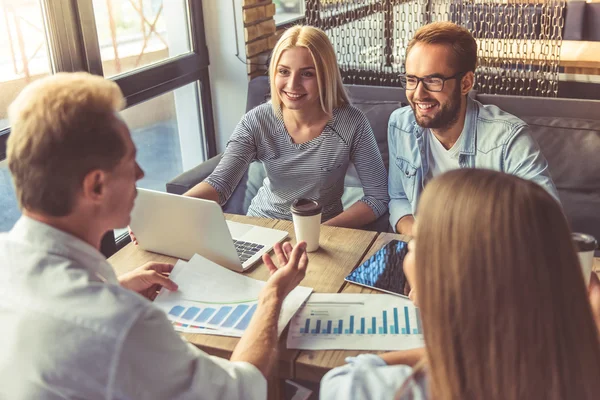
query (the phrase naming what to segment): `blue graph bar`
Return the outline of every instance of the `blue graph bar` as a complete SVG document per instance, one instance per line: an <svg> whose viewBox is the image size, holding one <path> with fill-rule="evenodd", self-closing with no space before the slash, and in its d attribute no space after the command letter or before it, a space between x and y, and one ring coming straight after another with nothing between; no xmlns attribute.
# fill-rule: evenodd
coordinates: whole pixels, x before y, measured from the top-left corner
<svg viewBox="0 0 600 400"><path fill-rule="evenodd" d="M364 334L365 332L365 318L361 318L361 333Z"/></svg>
<svg viewBox="0 0 600 400"><path fill-rule="evenodd" d="M372 329L368 329L368 334L373 334L374 333Z"/></svg>
<svg viewBox="0 0 600 400"><path fill-rule="evenodd" d="M216 310L213 308L205 308L195 320L196 322L203 323L207 321L213 314Z"/></svg>
<svg viewBox="0 0 600 400"><path fill-rule="evenodd" d="M413 329L413 334L418 334L418 332L419 334L418 329Z"/></svg>
<svg viewBox="0 0 600 400"><path fill-rule="evenodd" d="M322 332L323 334L327 334L328 333L327 329L323 329Z"/></svg>
<svg viewBox="0 0 600 400"><path fill-rule="evenodd" d="M391 334L395 334L396 332L395 333L395 329L394 325L390 325L389 328L390 335Z"/></svg>
<svg viewBox="0 0 600 400"><path fill-rule="evenodd" d="M237 306L222 325L222 327L228 328L233 326L246 311L249 307L249 306L245 304L242 304Z"/></svg>
<svg viewBox="0 0 600 400"><path fill-rule="evenodd" d="M190 320L194 318L200 311L200 308L196 307L190 307L184 314L182 317L183 319Z"/></svg>
<svg viewBox="0 0 600 400"><path fill-rule="evenodd" d="M350 333L348 329L345 329L344 333L347 334L349 334Z"/></svg>
<svg viewBox="0 0 600 400"><path fill-rule="evenodd" d="M208 322L211 324L218 324L222 322L225 317L232 309L232 307L228 306L223 306L225 307L221 307L214 317Z"/></svg>
<svg viewBox="0 0 600 400"><path fill-rule="evenodd" d="M332 322L330 319L327 323L327 333L330 334L332 333Z"/></svg>
<svg viewBox="0 0 600 400"><path fill-rule="evenodd" d="M343 331L343 320L339 320L338 325L338 333L342 333Z"/></svg>
<svg viewBox="0 0 600 400"><path fill-rule="evenodd" d="M383 334L384 332L384 331L383 327L379 327L379 334Z"/></svg>
<svg viewBox="0 0 600 400"><path fill-rule="evenodd" d="M304 328L300 328L300 333L305 333L305 332Z"/></svg>
<svg viewBox="0 0 600 400"><path fill-rule="evenodd" d="M305 332L307 333L310 332L310 319L306 319L306 321L304 331Z"/></svg>
<svg viewBox="0 0 600 400"><path fill-rule="evenodd" d="M169 314L177 317L178 316L183 312L185 308L181 306L174 306L169 312Z"/></svg>
<svg viewBox="0 0 600 400"><path fill-rule="evenodd" d="M393 311L394 317L394 319L395 331L391 333L399 334L399 328L398 313L398 309L396 308L394 308L394 313Z"/></svg>
<svg viewBox="0 0 600 400"><path fill-rule="evenodd" d="M317 334L321 332L320 330L321 322L320 320L317 320L315 332L313 333L317 333Z"/></svg>
<svg viewBox="0 0 600 400"><path fill-rule="evenodd" d="M334 328L333 332L334 334L338 334L339 333L338 328Z"/></svg>
<svg viewBox="0 0 600 400"><path fill-rule="evenodd" d="M387 311L384 310L383 313L383 334L387 334L388 333L387 328Z"/></svg>
<svg viewBox="0 0 600 400"><path fill-rule="evenodd" d="M374 317L372 317L372 329L371 329L373 333L376 333L377 332L376 327L376 318Z"/></svg>
<svg viewBox="0 0 600 400"><path fill-rule="evenodd" d="M404 328L402 328L402 334L406 334L406 329Z"/></svg>
<svg viewBox="0 0 600 400"><path fill-rule="evenodd" d="M347 333L353 334L354 332L354 316L350 316L350 325L349 332Z"/></svg>
<svg viewBox="0 0 600 400"><path fill-rule="evenodd" d="M418 309L415 310L416 315L417 325L418 332L419 334L422 333L421 323L420 314Z"/></svg>
<svg viewBox="0 0 600 400"><path fill-rule="evenodd" d="M235 329L241 330L245 330L247 327L252 317L253 316L257 306L254 304L235 327Z"/></svg>
<svg viewBox="0 0 600 400"><path fill-rule="evenodd" d="M410 334L411 330L410 329L409 314L408 307L405 306L404 308L405 316L405 320L406 330L407 334Z"/></svg>

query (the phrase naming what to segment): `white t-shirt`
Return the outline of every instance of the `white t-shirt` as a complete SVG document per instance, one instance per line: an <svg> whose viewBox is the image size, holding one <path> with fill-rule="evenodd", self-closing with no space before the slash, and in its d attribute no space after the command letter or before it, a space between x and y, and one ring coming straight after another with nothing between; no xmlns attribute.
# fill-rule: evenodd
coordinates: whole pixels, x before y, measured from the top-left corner
<svg viewBox="0 0 600 400"><path fill-rule="evenodd" d="M428 175L432 178L437 176L447 171L461 168L460 167L459 162L459 153L460 143L462 139L462 133L451 149L447 150L432 132L429 129L426 134L429 146L428 159L429 171Z"/></svg>

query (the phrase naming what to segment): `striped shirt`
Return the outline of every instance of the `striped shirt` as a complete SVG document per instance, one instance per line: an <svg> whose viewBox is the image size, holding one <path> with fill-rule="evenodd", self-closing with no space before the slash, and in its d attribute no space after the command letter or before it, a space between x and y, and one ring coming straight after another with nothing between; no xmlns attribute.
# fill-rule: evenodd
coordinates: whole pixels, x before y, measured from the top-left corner
<svg viewBox="0 0 600 400"><path fill-rule="evenodd" d="M369 206L377 218L386 212L389 199L387 188L387 173L370 124L361 111L349 105L334 109L332 117L319 136L305 143L294 143L285 126L283 120L276 115L269 102L256 107L245 114L237 126L228 143L222 159L214 171L205 181L216 189L219 194L220 203L224 204L231 195L252 161L257 160L261 161L266 171L266 177L249 207L248 215L269 218L291 220L290 206L296 198L306 198L319 201L323 206L322 222L330 219L343 211L341 198L344 190L344 179L349 163L354 163L363 187L364 195L360 200Z"/></svg>

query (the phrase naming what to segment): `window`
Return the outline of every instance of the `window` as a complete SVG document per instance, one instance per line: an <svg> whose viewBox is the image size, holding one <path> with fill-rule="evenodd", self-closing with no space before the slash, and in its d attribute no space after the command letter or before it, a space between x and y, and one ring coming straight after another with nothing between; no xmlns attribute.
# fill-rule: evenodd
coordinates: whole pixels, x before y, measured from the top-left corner
<svg viewBox="0 0 600 400"><path fill-rule="evenodd" d="M0 2L0 92L0 132L9 126L6 113L10 103L28 83L47 75L51 72L51 68L42 12L39 1L28 0Z"/></svg>
<svg viewBox="0 0 600 400"><path fill-rule="evenodd" d="M274 18L276 25L279 25L291 22L297 19L305 17L305 0L275 0L272 2L276 5L276 10Z"/></svg>
<svg viewBox="0 0 600 400"><path fill-rule="evenodd" d="M6 160L0 161L0 232L2 232L10 230L21 214L17 204L11 177Z"/></svg>
<svg viewBox="0 0 600 400"><path fill-rule="evenodd" d="M128 108L121 113L131 129L133 139L138 148L139 162L146 174L139 186L159 190L165 190L165 183L183 171L193 167L216 153L208 72L208 59L201 0L88 0L68 1L42 0L1 0L0 6L0 101L0 231L9 230L20 215L6 162L6 141L10 133L6 113L9 104L29 82L54 72L83 70L113 79L120 87L127 101ZM115 248L115 240L103 240L103 253L108 256Z"/></svg>
<svg viewBox="0 0 600 400"><path fill-rule="evenodd" d="M191 48L186 2L182 0L93 0L93 7L100 53L105 77L110 77L170 58L190 52Z"/></svg>

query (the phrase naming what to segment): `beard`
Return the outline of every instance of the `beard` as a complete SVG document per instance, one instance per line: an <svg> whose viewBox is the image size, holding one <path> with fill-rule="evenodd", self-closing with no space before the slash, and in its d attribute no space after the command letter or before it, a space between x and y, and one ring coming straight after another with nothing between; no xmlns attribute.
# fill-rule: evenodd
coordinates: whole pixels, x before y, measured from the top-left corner
<svg viewBox="0 0 600 400"><path fill-rule="evenodd" d="M461 95L460 86L457 85L446 103L440 104L439 111L432 117L425 117L421 116L417 113L416 106L413 102L410 102L417 124L423 128L445 130L455 124L459 118L459 114L461 103ZM434 99L430 98L426 99L419 99L420 101L427 102L438 102Z"/></svg>

